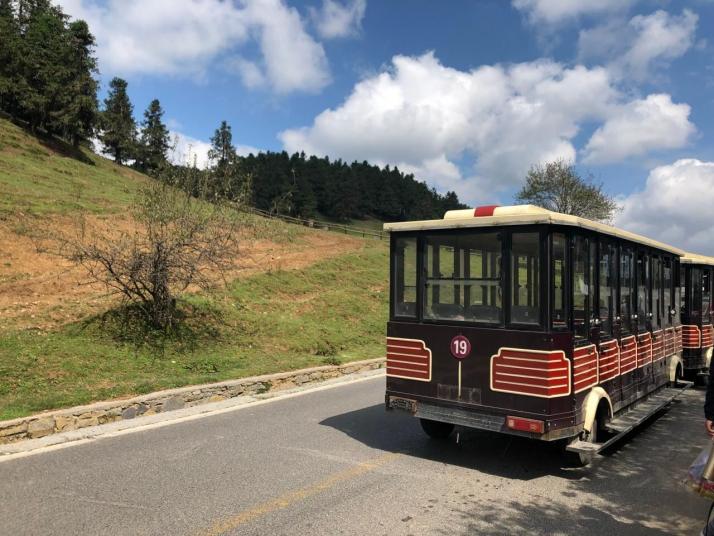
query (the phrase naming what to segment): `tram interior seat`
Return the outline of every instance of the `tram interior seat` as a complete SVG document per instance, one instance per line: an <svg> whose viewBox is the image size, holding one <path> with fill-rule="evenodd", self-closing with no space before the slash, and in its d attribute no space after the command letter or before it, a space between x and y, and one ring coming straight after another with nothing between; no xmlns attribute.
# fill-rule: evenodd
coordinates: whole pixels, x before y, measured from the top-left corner
<svg viewBox="0 0 714 536"><path fill-rule="evenodd" d="M495 306L476 304L468 306L467 310L466 319L479 322L498 322L500 319L500 309Z"/></svg>
<svg viewBox="0 0 714 536"><path fill-rule="evenodd" d="M464 314L463 306L459 304L447 304L437 303L432 305L432 310L434 317L439 318L463 318Z"/></svg>
<svg viewBox="0 0 714 536"><path fill-rule="evenodd" d="M538 307L524 306L517 306L513 305L511 309L511 322L515 323L532 324L537 324L539 321L539 311Z"/></svg>

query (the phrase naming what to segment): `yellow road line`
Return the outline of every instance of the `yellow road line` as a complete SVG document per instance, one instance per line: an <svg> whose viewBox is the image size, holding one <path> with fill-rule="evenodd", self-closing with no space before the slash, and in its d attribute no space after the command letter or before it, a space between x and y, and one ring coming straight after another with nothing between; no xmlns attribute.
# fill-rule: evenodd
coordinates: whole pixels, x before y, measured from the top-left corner
<svg viewBox="0 0 714 536"><path fill-rule="evenodd" d="M218 536L235 529L240 526L272 512L286 508L300 501L332 488L339 483L361 476L387 463L396 457L397 453L388 453L376 458L358 464L348 469L334 474L318 482L257 505L234 516L218 522L208 529L198 534L202 536Z"/></svg>

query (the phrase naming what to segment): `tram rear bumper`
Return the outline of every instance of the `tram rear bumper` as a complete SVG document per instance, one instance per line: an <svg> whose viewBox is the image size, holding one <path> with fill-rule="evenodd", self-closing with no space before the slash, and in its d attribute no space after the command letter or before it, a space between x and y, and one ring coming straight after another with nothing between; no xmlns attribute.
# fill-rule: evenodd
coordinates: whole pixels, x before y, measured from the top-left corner
<svg viewBox="0 0 714 536"><path fill-rule="evenodd" d="M582 426L573 426L565 428L550 429L547 421L456 407L428 402L407 397L387 394L385 398L386 409L406 412L418 418L449 423L469 428L525 437L547 441L553 441L577 436L582 430ZM543 433L525 430L545 430Z"/></svg>

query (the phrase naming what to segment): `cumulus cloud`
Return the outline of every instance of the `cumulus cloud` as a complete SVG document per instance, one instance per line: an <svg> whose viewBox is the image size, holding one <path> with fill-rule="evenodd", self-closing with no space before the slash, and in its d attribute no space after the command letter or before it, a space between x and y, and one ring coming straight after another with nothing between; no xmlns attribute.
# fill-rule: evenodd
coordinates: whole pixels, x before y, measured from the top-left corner
<svg viewBox="0 0 714 536"><path fill-rule="evenodd" d="M358 34L361 28L361 23L364 17L367 5L366 0L353 0L345 4L332 0L324 0L320 9L310 8L310 15L320 36L327 39L352 36Z"/></svg>
<svg viewBox="0 0 714 536"><path fill-rule="evenodd" d="M98 54L102 71L106 73L125 75L134 73L203 76L215 61L233 56L238 56L237 70L246 84L255 87L267 81L277 93L297 91L315 92L330 82L329 68L323 47L309 35L298 12L280 0L155 0L149 2L138 0L57 0L65 11L73 17L87 20L98 41ZM260 51L256 60L243 60L237 51L255 41Z"/></svg>
<svg viewBox="0 0 714 536"><path fill-rule="evenodd" d="M627 101L604 68L569 67L550 61L540 61L504 66L482 66L468 72L443 66L432 52L418 57L394 56L390 69L358 82L341 106L321 112L309 126L286 130L279 135L286 150L358 160L366 159L383 164L397 165L444 191L452 188L469 203L494 200L501 192L518 186L531 165L559 158L576 160L575 139L584 123L603 125L590 142L587 154L593 159L620 159L654 149L681 145L695 128L688 122L689 106L673 104L667 95L650 96L642 101ZM612 147L605 137L618 125L625 127L626 134L618 134L625 148ZM653 127L674 129L674 137L666 142L667 132L654 137ZM475 168L463 172L457 165L464 160L475 160ZM628 121L616 121L624 112Z"/></svg>
<svg viewBox="0 0 714 536"><path fill-rule="evenodd" d="M648 78L654 67L663 66L672 60L682 56L694 45L698 20L698 16L686 8L681 15L673 15L661 10L648 15L638 15L627 21L620 19L612 19L604 24L580 31L578 43L578 53L581 61L593 60L605 62L610 70L620 76L640 81Z"/></svg>
<svg viewBox="0 0 714 536"><path fill-rule="evenodd" d="M689 120L691 108L686 104L674 104L668 94L653 94L644 99L635 100L620 106L604 124L593 133L584 150L586 163L599 164L617 162L629 157L643 155L651 151L680 148L687 144L691 136L696 132L696 128Z"/></svg>
<svg viewBox="0 0 714 536"><path fill-rule="evenodd" d="M168 156L170 162L180 165L184 165L195 166L202 169L208 168L209 163L208 152L211 148L211 143L197 139L177 131L171 131L170 135L172 147ZM236 145L236 151L239 156L246 156L250 154L259 154L260 149L247 145Z"/></svg>
<svg viewBox="0 0 714 536"><path fill-rule="evenodd" d="M649 236L686 250L714 256L714 244L711 239L711 231L714 227L714 213L711 209L711 193L714 189L714 162L708 162L695 159L681 159L672 164L658 167L650 172L644 189L625 198L622 202L623 210L616 217L615 224L628 230Z"/></svg>
<svg viewBox="0 0 714 536"><path fill-rule="evenodd" d="M512 0L513 7L522 12L531 24L545 24L552 25L583 16L625 11L638 0L518 0Z"/></svg>

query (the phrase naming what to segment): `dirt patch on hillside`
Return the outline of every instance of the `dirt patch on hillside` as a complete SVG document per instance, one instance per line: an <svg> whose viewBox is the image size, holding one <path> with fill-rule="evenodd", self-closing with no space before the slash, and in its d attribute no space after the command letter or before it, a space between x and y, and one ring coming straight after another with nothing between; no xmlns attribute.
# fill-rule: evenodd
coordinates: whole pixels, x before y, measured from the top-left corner
<svg viewBox="0 0 714 536"><path fill-rule="evenodd" d="M0 222L0 331L10 329L37 329L48 330L106 309L119 299L108 292L103 286L89 283L84 270L48 250L56 250L48 236L65 235L76 223L60 217L39 219L18 218ZM225 275L227 280L262 272L304 268L322 260L360 249L364 243L361 239L351 238L327 231L304 229L290 241L284 240L256 239L249 230L243 233L235 257L234 267ZM124 232L134 232L135 224L128 216L106 217L91 216L86 221L87 226L106 236L118 236Z"/></svg>

